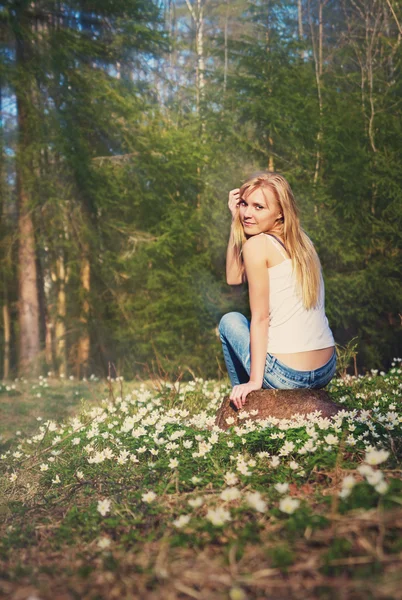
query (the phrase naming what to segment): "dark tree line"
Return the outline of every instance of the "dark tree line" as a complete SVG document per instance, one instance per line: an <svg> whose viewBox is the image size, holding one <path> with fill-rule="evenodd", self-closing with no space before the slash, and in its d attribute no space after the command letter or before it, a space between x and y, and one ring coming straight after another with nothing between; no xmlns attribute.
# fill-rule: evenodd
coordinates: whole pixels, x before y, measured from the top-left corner
<svg viewBox="0 0 402 600"><path fill-rule="evenodd" d="M236 306L247 310L246 289L229 289L224 282L224 260L229 224L226 194L251 172L262 168L281 171L293 186L301 208L303 225L317 246L323 265L327 294L327 313L338 344L345 345L357 335L359 368L384 368L401 349L401 200L402 196L401 67L402 11L394 0L232 0L200 0L64 2L12 0L0 3L1 168L0 173L1 209L0 238L3 376L43 369L65 374L107 373L111 365L128 377L157 370L173 375L179 370L203 376L215 376L223 365L215 327L222 313Z"/></svg>

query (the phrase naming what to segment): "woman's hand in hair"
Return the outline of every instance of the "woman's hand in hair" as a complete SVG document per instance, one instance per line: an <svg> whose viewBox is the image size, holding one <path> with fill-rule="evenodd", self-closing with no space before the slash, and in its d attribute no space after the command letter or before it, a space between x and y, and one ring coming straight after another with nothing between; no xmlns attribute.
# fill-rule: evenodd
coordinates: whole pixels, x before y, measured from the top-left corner
<svg viewBox="0 0 402 600"><path fill-rule="evenodd" d="M230 399L237 409L241 409L245 405L247 396L250 392L259 390L261 389L261 385L254 381L250 381L247 383L234 386L230 395Z"/></svg>
<svg viewBox="0 0 402 600"><path fill-rule="evenodd" d="M232 214L232 219L233 217L234 219L237 214L239 208L240 196L240 190L239 188L235 188L229 192L229 196L228 207Z"/></svg>

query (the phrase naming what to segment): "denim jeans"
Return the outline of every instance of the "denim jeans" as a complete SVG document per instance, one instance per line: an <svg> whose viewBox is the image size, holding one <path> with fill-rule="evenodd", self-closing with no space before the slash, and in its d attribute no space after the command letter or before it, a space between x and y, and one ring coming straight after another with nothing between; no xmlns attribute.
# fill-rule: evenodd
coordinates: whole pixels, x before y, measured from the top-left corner
<svg viewBox="0 0 402 600"><path fill-rule="evenodd" d="M219 324L219 331L222 344L224 358L232 386L248 382L250 373L250 323L246 317L236 311L224 315ZM328 362L320 368L310 371L301 371L290 368L275 357L267 352L262 388L281 389L310 388L316 389L325 387L335 375L336 367L336 355L335 351Z"/></svg>

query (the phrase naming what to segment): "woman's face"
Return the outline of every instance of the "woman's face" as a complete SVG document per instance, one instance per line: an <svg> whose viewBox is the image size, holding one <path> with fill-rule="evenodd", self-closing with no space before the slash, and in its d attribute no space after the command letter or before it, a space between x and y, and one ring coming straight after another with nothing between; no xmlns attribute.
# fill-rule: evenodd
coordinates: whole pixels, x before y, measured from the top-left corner
<svg viewBox="0 0 402 600"><path fill-rule="evenodd" d="M278 223L282 213L279 205L274 194L270 188L265 188L263 192L261 188L257 188L243 197L240 202L239 207L240 218L246 235L256 235L263 232L273 231Z"/></svg>

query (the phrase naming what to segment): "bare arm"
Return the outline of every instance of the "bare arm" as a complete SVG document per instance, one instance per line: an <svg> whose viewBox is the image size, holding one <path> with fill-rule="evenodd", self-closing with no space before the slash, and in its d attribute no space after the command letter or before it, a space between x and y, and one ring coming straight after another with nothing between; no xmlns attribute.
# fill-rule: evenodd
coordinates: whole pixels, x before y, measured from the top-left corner
<svg viewBox="0 0 402 600"><path fill-rule="evenodd" d="M229 285L238 285L244 282L244 270L236 259L233 243L234 242L233 235L233 226L231 226L230 236L229 238L226 255L226 280ZM240 198L239 191L241 191L237 188L230 191L228 205L232 215L232 225L238 210L238 205Z"/></svg>
<svg viewBox="0 0 402 600"><path fill-rule="evenodd" d="M263 381L267 351L269 323L269 283L266 258L266 241L263 236L253 236L243 245L243 254L246 272L249 285L249 297L251 313L250 340L251 366L249 383L234 386L230 398L239 410L245 404L247 395L252 391L261 389Z"/></svg>

